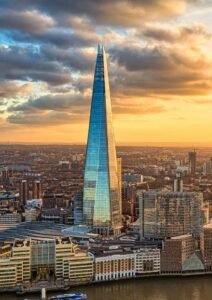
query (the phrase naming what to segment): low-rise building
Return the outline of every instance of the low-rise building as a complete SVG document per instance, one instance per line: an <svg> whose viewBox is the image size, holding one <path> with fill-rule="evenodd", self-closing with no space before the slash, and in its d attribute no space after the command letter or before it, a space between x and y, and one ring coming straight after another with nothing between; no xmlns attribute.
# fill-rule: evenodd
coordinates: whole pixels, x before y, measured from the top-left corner
<svg viewBox="0 0 212 300"><path fill-rule="evenodd" d="M104 252L99 253L95 253L95 281L102 281L113 280L117 279L134 277L136 272L136 257L135 253L131 252L123 252L117 251L120 253L116 253L116 251L108 253L103 251Z"/></svg>
<svg viewBox="0 0 212 300"><path fill-rule="evenodd" d="M160 273L160 250L158 249L145 248L137 250L136 251L136 275L138 275L150 273Z"/></svg>

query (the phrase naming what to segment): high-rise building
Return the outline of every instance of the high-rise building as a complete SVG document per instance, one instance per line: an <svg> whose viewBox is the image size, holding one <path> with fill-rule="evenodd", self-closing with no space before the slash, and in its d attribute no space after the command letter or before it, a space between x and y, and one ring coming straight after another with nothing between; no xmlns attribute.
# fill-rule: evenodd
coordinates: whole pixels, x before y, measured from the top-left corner
<svg viewBox="0 0 212 300"><path fill-rule="evenodd" d="M189 157L189 172L191 175L195 175L196 169L196 158L197 154L196 156L196 151L193 151L188 153Z"/></svg>
<svg viewBox="0 0 212 300"><path fill-rule="evenodd" d="M139 198L141 230L141 236L148 238L164 238L188 234L192 234L198 238L202 230L202 226L208 223L209 209L208 204L203 202L203 197L202 193L192 192L164 192L151 191L147 192L139 193Z"/></svg>
<svg viewBox="0 0 212 300"><path fill-rule="evenodd" d="M212 175L212 158L211 158L205 162L203 166L203 174L206 175Z"/></svg>
<svg viewBox="0 0 212 300"><path fill-rule="evenodd" d="M8 168L4 168L1 173L2 173L2 183L4 187L8 185L9 183L9 172Z"/></svg>
<svg viewBox="0 0 212 300"><path fill-rule="evenodd" d="M33 199L41 199L42 197L42 191L41 184L40 180L36 180L33 182L33 186L32 195Z"/></svg>
<svg viewBox="0 0 212 300"><path fill-rule="evenodd" d="M118 233L121 227L121 218L119 201L120 197L120 192L118 178L118 172L116 150L112 125L112 117L110 92L106 56L103 46L99 46L98 51L94 79L92 101L90 115L90 120L86 153L84 178L83 201L83 220L84 224L91 226L98 232L104 234L109 234L109 232Z"/></svg>
<svg viewBox="0 0 212 300"><path fill-rule="evenodd" d="M27 180L22 180L20 183L20 201L22 205L25 205L27 200L29 199L29 189Z"/></svg>
<svg viewBox="0 0 212 300"><path fill-rule="evenodd" d="M176 177L174 180L173 187L173 192L183 192L183 181L181 177L181 175L182 174L178 173L177 172Z"/></svg>

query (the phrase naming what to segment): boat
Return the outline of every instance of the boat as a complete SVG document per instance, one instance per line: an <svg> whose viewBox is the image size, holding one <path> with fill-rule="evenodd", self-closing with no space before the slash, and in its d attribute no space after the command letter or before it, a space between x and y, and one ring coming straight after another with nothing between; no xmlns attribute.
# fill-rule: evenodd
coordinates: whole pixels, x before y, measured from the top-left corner
<svg viewBox="0 0 212 300"><path fill-rule="evenodd" d="M48 300L86 300L88 299L86 294L80 293L72 293L70 294L65 294L54 296L49 297Z"/></svg>

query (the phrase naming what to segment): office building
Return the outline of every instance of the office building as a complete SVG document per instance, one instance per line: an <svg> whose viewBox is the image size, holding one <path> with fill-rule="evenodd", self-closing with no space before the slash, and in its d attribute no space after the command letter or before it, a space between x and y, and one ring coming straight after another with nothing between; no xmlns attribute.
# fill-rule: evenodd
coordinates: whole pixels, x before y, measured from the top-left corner
<svg viewBox="0 0 212 300"><path fill-rule="evenodd" d="M171 192L164 192L151 191L147 192L139 193L140 218L141 226L141 236L148 238L164 238L187 234L192 234L196 237L199 238L203 225L208 223L209 209L208 204L203 202L203 197L202 193L190 192L179 192L175 193Z"/></svg>
<svg viewBox="0 0 212 300"><path fill-rule="evenodd" d="M195 175L196 169L196 158L197 154L196 156L196 151L191 151L193 152L189 152L188 156L189 154L188 160L189 158L189 172L191 175Z"/></svg>
<svg viewBox="0 0 212 300"><path fill-rule="evenodd" d="M22 180L20 183L20 201L21 205L26 205L27 200L29 199L29 189L27 180Z"/></svg>
<svg viewBox="0 0 212 300"><path fill-rule="evenodd" d="M194 238L190 235L185 235L181 236L173 237L172 238L165 240L163 250L162 248L161 255L161 272L166 273L166 272L171 273L178 273L182 272L183 268L183 265L188 258L193 254L195 247Z"/></svg>
<svg viewBox="0 0 212 300"><path fill-rule="evenodd" d="M42 191L41 182L39 180L35 180L33 183L32 192L32 198L35 199L41 199L42 197Z"/></svg>
<svg viewBox="0 0 212 300"><path fill-rule="evenodd" d="M205 176L210 175L212 175L212 158L210 158L210 159L206 161L203 165L203 173Z"/></svg>
<svg viewBox="0 0 212 300"><path fill-rule="evenodd" d="M183 192L183 178L182 180L181 175L182 174L178 173L177 172L176 177L174 180L173 187L173 192Z"/></svg>
<svg viewBox="0 0 212 300"><path fill-rule="evenodd" d="M99 46L98 51L94 79L89 128L87 144L85 163L83 199L83 223L90 226L97 232L107 235L111 233L115 234L119 232L121 227L120 200L120 191L118 179L118 170L115 144L112 123L112 117L110 93L106 56L103 46Z"/></svg>

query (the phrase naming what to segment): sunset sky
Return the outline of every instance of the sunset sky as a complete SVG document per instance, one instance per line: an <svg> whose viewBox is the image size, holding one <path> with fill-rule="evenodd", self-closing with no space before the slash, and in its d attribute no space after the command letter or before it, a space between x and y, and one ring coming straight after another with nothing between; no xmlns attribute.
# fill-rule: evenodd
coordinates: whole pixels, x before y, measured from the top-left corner
<svg viewBox="0 0 212 300"><path fill-rule="evenodd" d="M173 144L212 146L212 0L76 0L0 0L0 142L53 143L86 143L93 78L95 64L97 44L102 42L107 52L115 136L118 145L175 145Z"/></svg>

